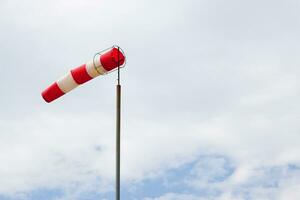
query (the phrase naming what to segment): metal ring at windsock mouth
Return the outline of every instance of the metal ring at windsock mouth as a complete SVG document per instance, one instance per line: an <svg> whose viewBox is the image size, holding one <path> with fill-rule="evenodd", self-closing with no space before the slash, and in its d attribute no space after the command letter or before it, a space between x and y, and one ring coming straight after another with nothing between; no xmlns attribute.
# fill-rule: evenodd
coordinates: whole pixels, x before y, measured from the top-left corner
<svg viewBox="0 0 300 200"><path fill-rule="evenodd" d="M126 64L126 60L127 60L124 52L122 48L116 45L113 45L113 46L101 51L96 53L93 58L93 65L95 69L99 74L107 74L117 70L119 68L123 68ZM103 73L103 71L99 71L98 67L96 66L95 59L97 55L101 56L102 55L106 52L107 52L112 49L114 49L115 48L119 50L122 54L124 58L124 60L123 64L111 70L107 71L106 71Z"/></svg>
<svg viewBox="0 0 300 200"><path fill-rule="evenodd" d="M95 70L100 74L106 74L106 72L104 72L104 73L99 71L95 63L95 58L98 54L100 57L102 52L103 54L103 52L108 50L109 49L105 49L105 50L98 52L94 55L93 60L93 65Z"/></svg>
<svg viewBox="0 0 300 200"><path fill-rule="evenodd" d="M103 72L99 71L99 70L95 63L95 58L98 54L99 55L101 56L100 52L99 52L95 54L93 58L93 66L95 70L96 70L98 74L103 75L101 74L105 74L108 72L104 71L106 72L101 71Z"/></svg>

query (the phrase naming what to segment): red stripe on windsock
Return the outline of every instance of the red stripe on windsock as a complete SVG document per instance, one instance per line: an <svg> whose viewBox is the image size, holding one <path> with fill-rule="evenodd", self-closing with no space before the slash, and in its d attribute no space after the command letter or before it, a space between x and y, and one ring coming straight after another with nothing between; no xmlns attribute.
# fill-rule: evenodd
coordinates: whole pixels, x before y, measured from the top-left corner
<svg viewBox="0 0 300 200"><path fill-rule="evenodd" d="M71 70L71 73L73 78L77 84L82 84L92 79L92 78L88 73L86 69L86 64L85 64L81 65L81 66Z"/></svg>
<svg viewBox="0 0 300 200"><path fill-rule="evenodd" d="M42 96L46 102L50 103L52 101L56 99L65 94L59 87L57 83L56 82L54 83L42 92Z"/></svg>
<svg viewBox="0 0 300 200"><path fill-rule="evenodd" d="M123 53L116 48L114 48L109 51L105 53L100 56L100 61L103 67L106 71L110 71L118 67L118 63L120 66L124 63L125 59ZM119 64L118 62L118 57L119 58Z"/></svg>

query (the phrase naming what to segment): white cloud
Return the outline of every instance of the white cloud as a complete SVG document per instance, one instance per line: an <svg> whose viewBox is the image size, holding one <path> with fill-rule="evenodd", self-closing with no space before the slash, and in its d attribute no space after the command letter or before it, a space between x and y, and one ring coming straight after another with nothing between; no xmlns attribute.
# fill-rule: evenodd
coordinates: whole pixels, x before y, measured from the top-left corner
<svg viewBox="0 0 300 200"><path fill-rule="evenodd" d="M1 92L0 133L0 193L7 195L23 194L40 187L61 188L66 191L67 199L74 199L80 192L102 188L103 192L112 190L114 171L114 88L111 84L115 79L113 74L79 88L53 104L46 105L41 103L39 92L71 67L91 58L97 50L119 42L128 55L128 65L122 74L123 85L122 180L126 183L133 183L160 176L165 172L196 160L202 155L223 155L230 159L235 168L234 173L223 183L214 185L225 193L219 197L224 200L238 198L231 192L247 183L254 177L266 173L257 169L300 163L299 132L299 64L298 13L299 3L292 1L256 1L242 2L234 0L224 2L198 1L108 1L1 1L1 23L3 27L0 39L2 45L0 62L2 77L0 87ZM288 188L283 185L276 189L257 188L250 191L259 198L270 195L298 195L292 188L297 190L300 183L287 176ZM201 163L196 176L203 178L200 185L205 186L211 177L224 172L222 158L207 162L206 168L215 169L205 176ZM161 197L167 199L196 199L195 195L178 194L174 192ZM81 185L81 191L75 191L75 184ZM195 180L194 187L200 183Z"/></svg>
<svg viewBox="0 0 300 200"><path fill-rule="evenodd" d="M184 194L169 193L165 195L157 198L146 198L143 200L201 200L200 198L193 195L185 194Z"/></svg>
<svg viewBox="0 0 300 200"><path fill-rule="evenodd" d="M106 122L105 116L97 116L97 119L103 122L100 129L95 121L96 117L91 113L88 117L66 115L62 113L53 115L53 114L44 113L33 118L12 122L6 121L2 121L1 126L2 133L1 138L0 156L1 160L0 173L1 178L0 183L1 186L0 193L12 195L19 192L28 192L42 188L67 188L71 188L76 186L77 190L83 189L92 190L98 186L103 191L111 190L110 184L102 184L106 182L110 183L114 172L113 167L113 142L112 131L108 131L110 124ZM93 186L94 182L98 185Z"/></svg>
<svg viewBox="0 0 300 200"><path fill-rule="evenodd" d="M298 185L295 185L285 188L280 192L279 197L278 199L282 200L287 199L299 199L300 197L300 186Z"/></svg>

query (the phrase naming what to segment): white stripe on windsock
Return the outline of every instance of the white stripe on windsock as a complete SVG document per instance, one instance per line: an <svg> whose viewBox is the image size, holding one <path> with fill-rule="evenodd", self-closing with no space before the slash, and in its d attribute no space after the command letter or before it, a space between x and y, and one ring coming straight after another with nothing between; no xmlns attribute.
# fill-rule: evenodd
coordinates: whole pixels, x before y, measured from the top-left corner
<svg viewBox="0 0 300 200"><path fill-rule="evenodd" d="M86 63L86 69L88 74L93 78L97 77L98 76L106 73L106 71L103 67L100 62L100 60L97 56L97 59L94 61L92 60Z"/></svg>
<svg viewBox="0 0 300 200"><path fill-rule="evenodd" d="M97 58L93 60L88 61L85 66L85 68L88 74L91 78L94 78L98 76L106 73L106 71L101 64L99 56L97 56ZM60 89L65 93L67 93L75 88L79 85L74 79L71 73L69 72L68 74L57 81L57 83Z"/></svg>
<svg viewBox="0 0 300 200"><path fill-rule="evenodd" d="M61 78L57 81L57 83L60 89L65 93L66 93L77 87L79 84L76 83L71 73L69 72L67 75Z"/></svg>

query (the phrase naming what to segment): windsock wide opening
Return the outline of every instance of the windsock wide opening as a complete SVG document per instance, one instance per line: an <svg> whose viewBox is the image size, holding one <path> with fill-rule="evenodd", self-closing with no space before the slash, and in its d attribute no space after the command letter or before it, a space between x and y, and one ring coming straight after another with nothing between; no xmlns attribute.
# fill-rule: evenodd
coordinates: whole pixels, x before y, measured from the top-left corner
<svg viewBox="0 0 300 200"><path fill-rule="evenodd" d="M121 67L125 62L125 58L124 54L120 48L115 46L109 50L102 54L101 53L100 60L100 61L104 69L108 72L112 70L117 68L119 66Z"/></svg>

